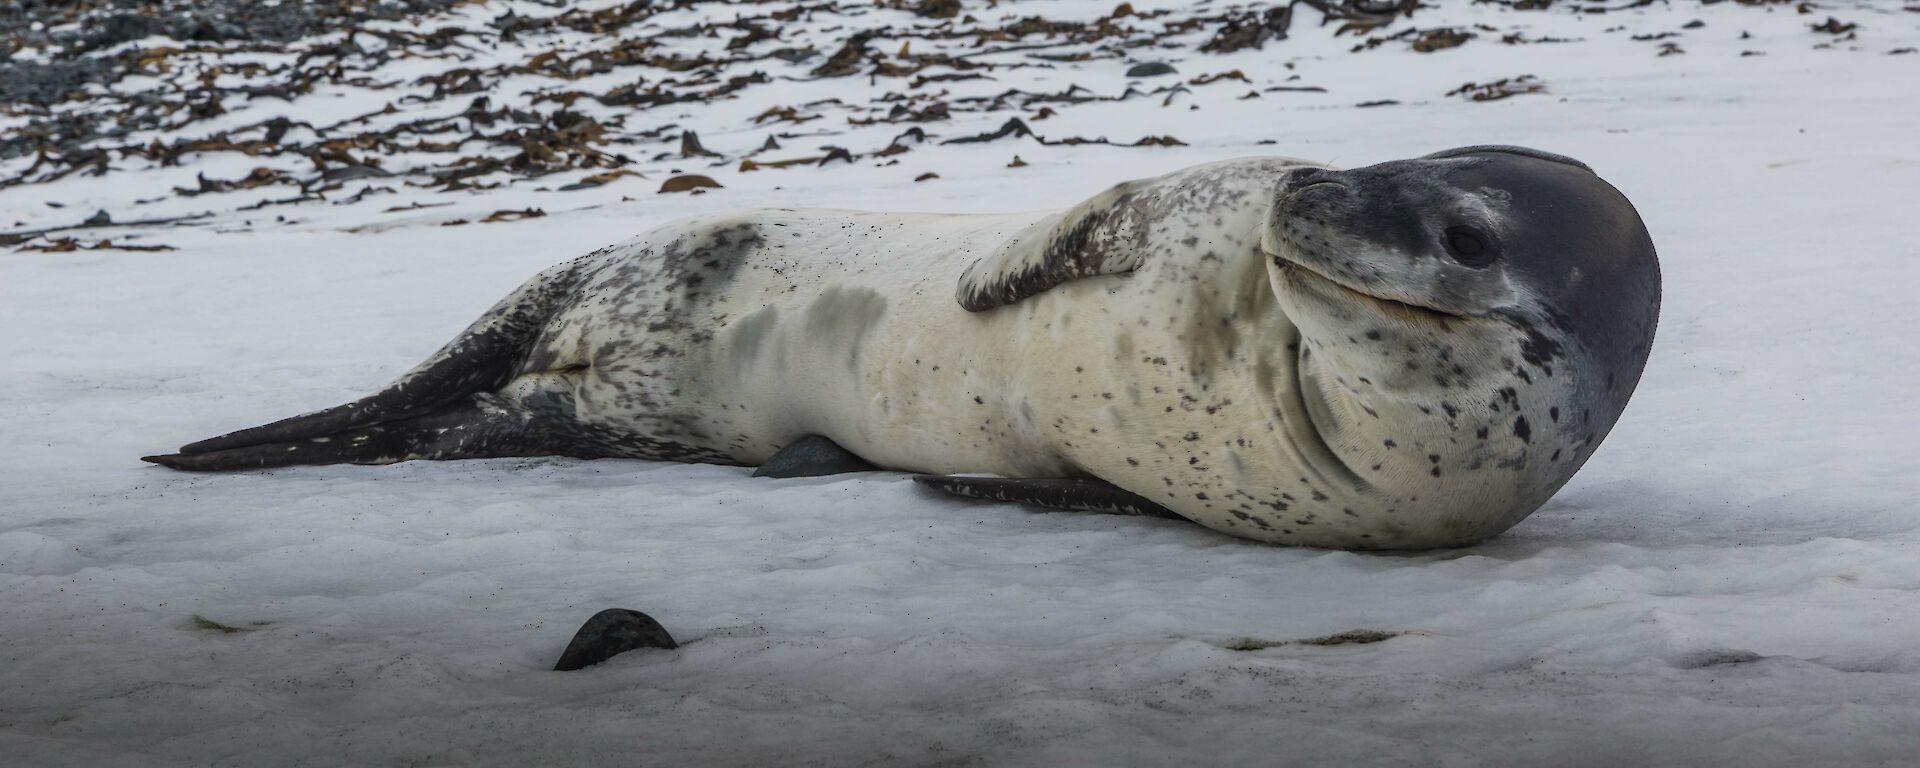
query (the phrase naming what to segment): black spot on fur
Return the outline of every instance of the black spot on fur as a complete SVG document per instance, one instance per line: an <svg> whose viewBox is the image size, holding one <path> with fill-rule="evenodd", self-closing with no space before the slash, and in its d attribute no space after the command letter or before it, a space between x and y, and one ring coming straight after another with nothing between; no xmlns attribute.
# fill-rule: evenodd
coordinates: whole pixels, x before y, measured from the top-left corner
<svg viewBox="0 0 1920 768"><path fill-rule="evenodd" d="M1530 364L1547 371L1547 365L1562 355L1563 349L1559 343L1543 334L1529 320L1509 313L1506 318L1510 324L1521 331L1523 338L1520 344L1521 359Z"/></svg>

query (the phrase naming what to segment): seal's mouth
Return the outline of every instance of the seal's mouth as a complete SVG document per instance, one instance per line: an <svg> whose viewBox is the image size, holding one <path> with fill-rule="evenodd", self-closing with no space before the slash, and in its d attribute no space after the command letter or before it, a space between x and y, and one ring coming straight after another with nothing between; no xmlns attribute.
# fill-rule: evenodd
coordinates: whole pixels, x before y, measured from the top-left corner
<svg viewBox="0 0 1920 768"><path fill-rule="evenodd" d="M1321 293L1359 297L1379 308L1383 313L1413 322L1445 322L1465 319L1465 315L1378 294L1357 288L1327 276L1305 264L1269 253L1268 255L1286 276L1296 284Z"/></svg>

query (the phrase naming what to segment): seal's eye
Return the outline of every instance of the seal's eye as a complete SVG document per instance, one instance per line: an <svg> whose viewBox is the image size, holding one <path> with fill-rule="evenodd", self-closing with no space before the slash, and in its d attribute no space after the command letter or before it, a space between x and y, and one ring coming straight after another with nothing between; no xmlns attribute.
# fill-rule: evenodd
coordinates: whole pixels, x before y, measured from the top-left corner
<svg viewBox="0 0 1920 768"><path fill-rule="evenodd" d="M1468 225L1456 225L1447 228L1444 234L1449 255L1461 264L1472 267L1483 267L1495 261L1499 255L1499 250L1494 240L1484 230Z"/></svg>

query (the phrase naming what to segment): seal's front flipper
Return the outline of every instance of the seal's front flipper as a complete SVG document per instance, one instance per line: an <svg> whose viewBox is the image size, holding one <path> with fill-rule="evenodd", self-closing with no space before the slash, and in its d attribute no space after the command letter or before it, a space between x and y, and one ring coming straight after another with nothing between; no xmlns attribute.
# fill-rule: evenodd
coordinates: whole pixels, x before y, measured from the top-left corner
<svg viewBox="0 0 1920 768"><path fill-rule="evenodd" d="M958 283L957 298L964 310L977 312L1014 303L1072 280L1100 275L1124 275L1143 265L1148 253L1137 245L1146 242L1145 228L1148 218L1138 211L1154 204L1150 179L1121 183L1069 210L1048 216L1016 233L993 252L966 267Z"/></svg>
<svg viewBox="0 0 1920 768"><path fill-rule="evenodd" d="M842 447L830 439L819 435L808 435L783 448L753 472L754 477L790 478L809 477L855 472L874 471L877 467Z"/></svg>
<svg viewBox="0 0 1920 768"><path fill-rule="evenodd" d="M917 475L913 479L923 485L951 494L965 497L1024 504L1057 510L1182 519L1179 515L1152 501L1101 480L1072 478L1029 479Z"/></svg>

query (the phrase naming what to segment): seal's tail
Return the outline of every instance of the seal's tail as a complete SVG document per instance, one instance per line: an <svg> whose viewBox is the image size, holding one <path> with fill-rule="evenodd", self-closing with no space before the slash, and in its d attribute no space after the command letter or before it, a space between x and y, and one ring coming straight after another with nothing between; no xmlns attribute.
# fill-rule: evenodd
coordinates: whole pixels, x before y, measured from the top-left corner
<svg viewBox="0 0 1920 768"><path fill-rule="evenodd" d="M408 459L493 455L502 432L502 411L475 400L474 396L499 389L515 377L545 324L581 281L582 259L549 269L521 286L435 354L375 394L353 402L185 445L177 453L143 457L144 461L184 470L213 471L307 464L350 463L389 463Z"/></svg>

